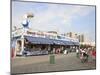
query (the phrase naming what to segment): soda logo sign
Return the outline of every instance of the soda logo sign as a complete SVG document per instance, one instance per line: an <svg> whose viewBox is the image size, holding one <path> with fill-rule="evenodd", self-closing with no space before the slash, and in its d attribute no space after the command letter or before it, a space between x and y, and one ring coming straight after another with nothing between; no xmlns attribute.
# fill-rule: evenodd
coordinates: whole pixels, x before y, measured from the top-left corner
<svg viewBox="0 0 100 75"><path fill-rule="evenodd" d="M23 27L28 27L29 23L27 20L24 20L22 23Z"/></svg>

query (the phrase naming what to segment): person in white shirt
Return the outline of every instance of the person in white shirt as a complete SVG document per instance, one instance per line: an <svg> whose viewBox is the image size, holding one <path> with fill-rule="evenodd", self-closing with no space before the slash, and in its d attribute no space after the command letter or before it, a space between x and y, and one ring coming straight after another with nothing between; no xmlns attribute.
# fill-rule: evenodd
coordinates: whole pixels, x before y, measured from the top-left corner
<svg viewBox="0 0 100 75"><path fill-rule="evenodd" d="M76 52L76 56L79 57L79 49L77 47Z"/></svg>

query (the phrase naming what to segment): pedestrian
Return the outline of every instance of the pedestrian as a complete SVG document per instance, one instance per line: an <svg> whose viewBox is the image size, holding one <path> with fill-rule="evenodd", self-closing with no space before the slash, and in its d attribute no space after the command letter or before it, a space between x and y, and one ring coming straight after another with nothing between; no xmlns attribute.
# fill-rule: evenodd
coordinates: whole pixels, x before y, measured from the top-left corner
<svg viewBox="0 0 100 75"><path fill-rule="evenodd" d="M64 54L68 54L68 50L66 48L64 51Z"/></svg>
<svg viewBox="0 0 100 75"><path fill-rule="evenodd" d="M76 52L76 56L79 57L79 49L77 47Z"/></svg>
<svg viewBox="0 0 100 75"><path fill-rule="evenodd" d="M57 49L53 48L53 54L55 54L55 50Z"/></svg>
<svg viewBox="0 0 100 75"><path fill-rule="evenodd" d="M96 58L96 50L93 49L92 52L92 56L93 62Z"/></svg>

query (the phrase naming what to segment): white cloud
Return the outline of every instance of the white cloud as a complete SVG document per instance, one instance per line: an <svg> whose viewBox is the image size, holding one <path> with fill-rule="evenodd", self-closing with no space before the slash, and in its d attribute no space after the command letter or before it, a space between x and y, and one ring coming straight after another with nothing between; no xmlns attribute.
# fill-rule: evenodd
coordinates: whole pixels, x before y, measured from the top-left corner
<svg viewBox="0 0 100 75"><path fill-rule="evenodd" d="M74 29L72 27L72 20L75 19L79 19L81 17L85 17L90 14L91 11L95 10L95 7L86 6L72 5L66 5L50 4L46 4L46 6L47 8L39 6L40 7L35 7L37 6L38 6L38 5L34 3L34 8L32 8L30 7L29 9L23 8L23 10L20 10L20 8L16 8L12 9L13 13L12 11L12 26L22 27L21 22L23 21L23 17L25 13L29 12L33 12L33 13L35 17L32 20L31 18L30 26L33 30L34 29L45 31L48 31L53 30L57 31L61 33L65 33L70 31L74 31ZM89 33L85 33L84 31L85 35L90 35L86 37L91 38L91 35L93 34ZM18 12L14 11L17 9L17 10L19 9L20 11L16 11ZM16 7L15 5L14 7Z"/></svg>
<svg viewBox="0 0 100 75"><path fill-rule="evenodd" d="M93 10L92 7L84 6L70 5L62 5L52 4L48 4L47 6L48 8L42 11L42 10L39 11L39 8L38 11L36 12L34 12L34 7L33 9L32 13L33 12L35 16L31 21L31 25L30 27L34 28L32 29L45 30L43 31L48 30L57 30L61 32L63 32L67 30L68 28L68 30L71 29L71 22L73 19L74 18L78 18L80 16L85 16L87 15ZM12 24L15 25L19 25L20 28L21 25L20 24L23 19L19 16L22 16L22 12L21 14L20 13L16 15L15 13L16 16L13 16L12 20ZM23 12L23 13L27 13L25 12ZM41 9L43 8L40 8L40 10Z"/></svg>
<svg viewBox="0 0 100 75"><path fill-rule="evenodd" d="M92 10L92 8L85 6L73 6L69 7L71 6L67 6L63 5L65 6L60 6L52 4L53 5L48 5L48 9L44 11L41 11L37 13L34 13L35 15L34 19L32 21L32 28L35 28L43 30L48 30L52 28L55 29L57 29L63 30L64 27L68 28L66 27L68 26L69 27L70 24L71 26L71 22L73 18L76 18L80 16L85 16L89 14ZM58 25L58 28L57 27ZM59 28L60 27L62 28Z"/></svg>

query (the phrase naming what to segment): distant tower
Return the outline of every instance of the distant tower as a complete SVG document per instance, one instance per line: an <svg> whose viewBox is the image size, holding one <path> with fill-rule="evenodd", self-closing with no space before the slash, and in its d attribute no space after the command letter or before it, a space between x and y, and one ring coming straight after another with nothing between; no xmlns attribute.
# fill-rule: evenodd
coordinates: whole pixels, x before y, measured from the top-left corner
<svg viewBox="0 0 100 75"><path fill-rule="evenodd" d="M84 42L84 35L82 34L83 35L79 35L78 40L79 38L79 42Z"/></svg>
<svg viewBox="0 0 100 75"><path fill-rule="evenodd" d="M68 37L72 37L72 32L70 32L68 33L67 34Z"/></svg>

